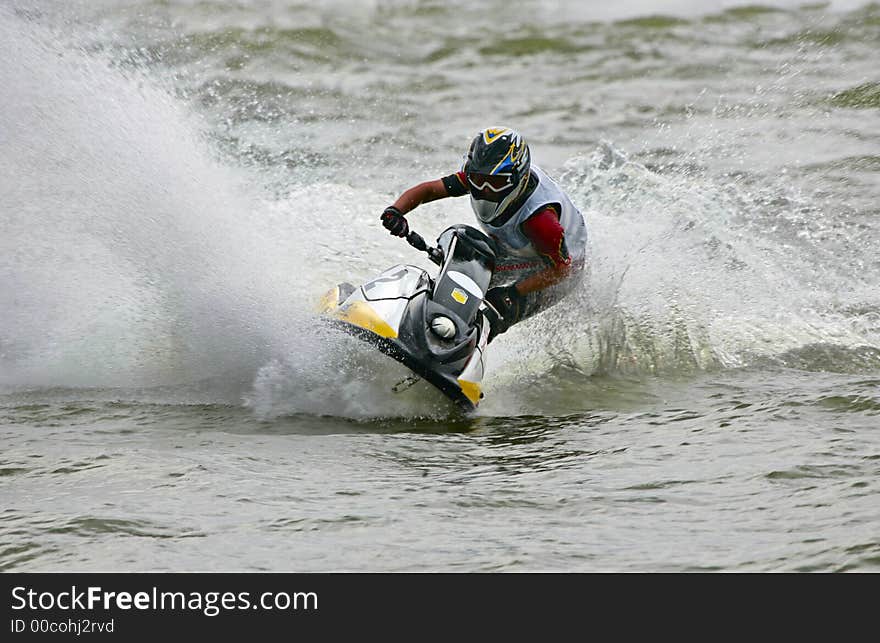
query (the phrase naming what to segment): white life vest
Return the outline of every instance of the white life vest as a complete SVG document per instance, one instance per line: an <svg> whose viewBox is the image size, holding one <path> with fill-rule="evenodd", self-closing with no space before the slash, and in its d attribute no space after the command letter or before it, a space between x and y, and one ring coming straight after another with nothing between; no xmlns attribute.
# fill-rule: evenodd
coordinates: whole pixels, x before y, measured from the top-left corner
<svg viewBox="0 0 880 643"><path fill-rule="evenodd" d="M518 210L501 225L497 227L477 220L484 232L495 240L500 246L499 265L519 261L526 272L532 272L537 268L542 269L546 267L542 256L532 245L531 240L522 232L522 225L530 217L549 205L554 205L560 214L559 219L565 235L565 245L573 264L582 263L586 255L587 230L583 215L574 205L565 193L543 170L532 164L531 171L538 180L538 185Z"/></svg>

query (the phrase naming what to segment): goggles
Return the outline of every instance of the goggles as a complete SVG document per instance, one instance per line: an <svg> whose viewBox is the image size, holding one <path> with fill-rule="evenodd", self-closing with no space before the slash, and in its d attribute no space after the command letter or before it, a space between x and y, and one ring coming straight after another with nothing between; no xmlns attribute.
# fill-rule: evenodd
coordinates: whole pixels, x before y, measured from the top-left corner
<svg viewBox="0 0 880 643"><path fill-rule="evenodd" d="M467 176L468 181L473 188L479 191L487 189L497 193L502 191L511 186L511 174L488 175L477 173L468 173Z"/></svg>
<svg viewBox="0 0 880 643"><path fill-rule="evenodd" d="M503 195L501 193L505 192L512 187L512 176L509 174L489 175L477 173L467 173L467 178L471 191L475 197L481 197L486 200L499 201Z"/></svg>

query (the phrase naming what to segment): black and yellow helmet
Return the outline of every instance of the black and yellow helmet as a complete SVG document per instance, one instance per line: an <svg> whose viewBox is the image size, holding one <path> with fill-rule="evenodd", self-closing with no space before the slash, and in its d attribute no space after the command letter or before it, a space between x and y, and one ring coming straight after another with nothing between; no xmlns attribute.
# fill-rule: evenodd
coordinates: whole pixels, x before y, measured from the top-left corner
<svg viewBox="0 0 880 643"><path fill-rule="evenodd" d="M516 131L506 127L493 127L481 131L472 141L464 163L463 170L466 176L475 212L482 221L488 223L502 214L505 210L522 192L528 183L530 168L530 155L529 148L523 137Z"/></svg>

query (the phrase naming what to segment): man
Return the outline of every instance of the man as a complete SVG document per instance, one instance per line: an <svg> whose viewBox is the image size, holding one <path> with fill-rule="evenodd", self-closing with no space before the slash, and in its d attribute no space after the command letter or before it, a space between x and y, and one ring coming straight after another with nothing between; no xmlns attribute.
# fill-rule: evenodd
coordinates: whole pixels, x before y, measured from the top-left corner
<svg viewBox="0 0 880 643"><path fill-rule="evenodd" d="M517 131L504 127L483 129L472 141L461 171L443 178L421 183L405 191L381 216L384 227L393 235L404 237L410 232L406 214L421 204L447 197L470 195L472 207L484 232L494 240L498 249L497 265L484 300L494 309L488 316L491 327L490 341L513 325L556 303L571 290L584 264L587 236L584 218L562 189L539 168L531 163L529 147Z"/></svg>

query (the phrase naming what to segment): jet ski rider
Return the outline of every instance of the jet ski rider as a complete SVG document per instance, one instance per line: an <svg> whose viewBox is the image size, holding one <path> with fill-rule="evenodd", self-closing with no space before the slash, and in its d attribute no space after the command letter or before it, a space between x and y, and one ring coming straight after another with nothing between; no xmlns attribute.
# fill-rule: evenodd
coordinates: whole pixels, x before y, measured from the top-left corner
<svg viewBox="0 0 880 643"><path fill-rule="evenodd" d="M443 178L424 182L408 189L380 215L383 225L393 235L404 237L410 232L405 215L421 204L443 198L470 195L471 205L484 232L495 241L498 251L496 267L484 300L495 310L488 313L491 330L489 341L515 324L553 305L572 290L584 265L587 235L584 218L565 193L544 171L531 163L529 146L517 131L504 127L483 129L471 142L461 171Z"/></svg>

